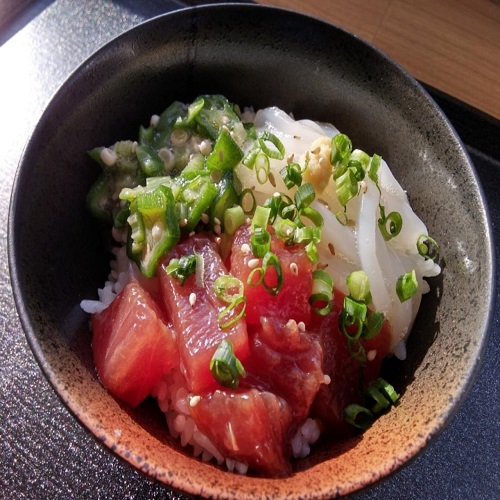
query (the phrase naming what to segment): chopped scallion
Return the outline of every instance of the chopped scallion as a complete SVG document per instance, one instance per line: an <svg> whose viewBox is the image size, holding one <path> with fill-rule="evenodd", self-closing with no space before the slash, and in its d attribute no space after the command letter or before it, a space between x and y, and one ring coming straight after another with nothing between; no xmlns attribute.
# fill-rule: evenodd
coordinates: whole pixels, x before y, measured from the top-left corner
<svg viewBox="0 0 500 500"><path fill-rule="evenodd" d="M312 276L313 280L312 291L309 299L309 303L315 312L320 315L323 316L327 315L332 309L333 294L333 288L334 284L333 279L326 271L318 269L313 272Z"/></svg>
<svg viewBox="0 0 500 500"><path fill-rule="evenodd" d="M360 405L356 404L351 404L345 408L343 415L345 420L350 424L357 428L364 430L368 429L372 425L374 421L374 417L371 411L364 407Z"/></svg>
<svg viewBox="0 0 500 500"><path fill-rule="evenodd" d="M370 285L368 277L365 271L361 270L352 272L348 275L346 280L349 291L350 296L356 301L360 301L369 304L371 301Z"/></svg>
<svg viewBox="0 0 500 500"><path fill-rule="evenodd" d="M299 211L306 207L310 205L315 198L315 192L313 187L310 182L306 182L299 187L296 192L294 196L296 206Z"/></svg>
<svg viewBox="0 0 500 500"><path fill-rule="evenodd" d="M258 205L255 210L255 212L251 224L251 232L253 233L256 227L260 227L266 229L268 225L271 209L269 208Z"/></svg>
<svg viewBox="0 0 500 500"><path fill-rule="evenodd" d="M268 157L272 159L283 160L285 153L285 148L283 144L277 136L267 131L266 131L259 137L259 143L263 153ZM269 147L267 143L271 143L274 147Z"/></svg>
<svg viewBox="0 0 500 500"><path fill-rule="evenodd" d="M420 235L417 241L417 249L419 254L426 259L434 260L434 262L438 262L439 258L440 248L437 242L428 235Z"/></svg>
<svg viewBox="0 0 500 500"><path fill-rule="evenodd" d="M409 299L415 295L418 291L418 283L416 275L414 268L412 271L405 274L399 277L396 284L396 291L400 301L403 302Z"/></svg>
<svg viewBox="0 0 500 500"><path fill-rule="evenodd" d="M254 256L260 258L264 257L267 252L270 251L271 245L271 237L269 232L265 228L258 226L256 226L250 240L252 252Z"/></svg>
<svg viewBox="0 0 500 500"><path fill-rule="evenodd" d="M223 386L235 389L239 386L239 377L246 377L246 371L241 363L234 353L231 341L224 339L217 348L210 362L210 370L215 380Z"/></svg>
<svg viewBox="0 0 500 500"><path fill-rule="evenodd" d="M401 232L403 224L403 220L399 212L391 212L386 217L385 212L385 207L379 204L380 213L380 217L378 220L378 226L384 240L388 241L397 236Z"/></svg>

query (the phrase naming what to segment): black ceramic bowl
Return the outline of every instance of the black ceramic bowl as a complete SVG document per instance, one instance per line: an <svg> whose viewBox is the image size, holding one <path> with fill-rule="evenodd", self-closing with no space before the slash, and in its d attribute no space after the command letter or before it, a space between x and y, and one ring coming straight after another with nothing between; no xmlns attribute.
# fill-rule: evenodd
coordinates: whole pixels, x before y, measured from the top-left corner
<svg viewBox="0 0 500 500"><path fill-rule="evenodd" d="M485 343L492 304L493 278L491 236L483 199L472 164L450 124L419 84L390 59L360 39L332 25L290 12L253 5L220 4L175 12L144 23L107 44L71 75L49 104L28 143L16 176L9 221L9 259L16 304L32 350L55 390L79 420L118 455L166 485L189 493L211 496L324 498L348 493L376 482L415 456L445 426L465 396L477 369ZM278 481L227 473L193 458L169 437L161 416L146 404L132 411L112 398L97 381L92 361L87 315L79 307L80 300L93 297L107 275L108 260L98 228L85 209L85 195L99 172L85 154L92 147L136 136L139 124L147 124L151 115L162 111L173 100L189 101L201 93L222 93L235 102L257 108L276 105L298 117L332 122L352 139L356 147L383 155L409 196L414 209L441 244L445 267L441 277L431 281L431 292L425 296L408 345L408 360L392 365L394 383L402 395L400 407L381 418L361 439L337 445L328 442L318 445L307 459L297 462L293 476Z"/></svg>

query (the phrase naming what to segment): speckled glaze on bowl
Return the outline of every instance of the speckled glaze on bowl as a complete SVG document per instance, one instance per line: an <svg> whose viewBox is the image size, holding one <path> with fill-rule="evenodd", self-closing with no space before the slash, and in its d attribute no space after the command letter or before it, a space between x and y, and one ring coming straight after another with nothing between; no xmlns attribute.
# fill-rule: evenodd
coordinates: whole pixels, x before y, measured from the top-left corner
<svg viewBox="0 0 500 500"><path fill-rule="evenodd" d="M175 12L147 22L122 35L96 53L69 78L47 107L27 146L16 177L9 221L9 259L15 298L28 341L45 374L69 409L97 438L132 465L174 489L195 495L230 498L330 498L369 486L410 460L443 428L465 396L477 370L487 334L493 297L493 258L488 218L473 167L450 125L419 85L390 59L356 37L324 22L290 12L254 5L220 4ZM442 276L431 281L431 291L424 299L408 345L408 360L390 363L391 379L402 396L400 407L384 416L362 436L337 444L326 442L316 447L310 457L297 462L293 475L277 480L231 474L194 459L169 436L161 415L150 400L133 411L110 396L97 380L92 363L87 316L78 308L82 298L92 298L106 276L108 260L98 229L84 208L85 195L98 173L84 152L93 147L136 136L139 124L146 124L153 113L161 112L173 99L189 101L201 93L222 93L238 104L258 107L277 105L296 116L331 122L350 136L357 147L383 155L408 193L413 207L442 245L445 267Z"/></svg>

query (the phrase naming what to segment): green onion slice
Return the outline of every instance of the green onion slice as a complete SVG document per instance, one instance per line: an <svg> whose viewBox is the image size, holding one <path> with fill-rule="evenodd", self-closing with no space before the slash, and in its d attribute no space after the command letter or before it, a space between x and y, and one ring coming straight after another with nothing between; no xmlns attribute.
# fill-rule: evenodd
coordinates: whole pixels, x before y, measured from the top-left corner
<svg viewBox="0 0 500 500"><path fill-rule="evenodd" d="M264 257L266 253L270 251L271 245L271 237L269 232L265 228L258 226L256 226L250 240L252 252L256 257L260 258Z"/></svg>
<svg viewBox="0 0 500 500"><path fill-rule="evenodd" d="M245 155L242 160L242 164L247 167L247 168L252 169L254 168L255 162L257 156L261 151L260 145L257 141L253 146Z"/></svg>
<svg viewBox="0 0 500 500"><path fill-rule="evenodd" d="M237 277L230 275L220 275L214 282L213 286L216 296L225 303L230 304L236 298L243 296L244 290L244 286L242 282Z"/></svg>
<svg viewBox="0 0 500 500"><path fill-rule="evenodd" d="M251 224L251 232L254 233L256 227L260 227L266 229L268 225L271 212L270 208L259 205L255 208L255 212Z"/></svg>
<svg viewBox="0 0 500 500"><path fill-rule="evenodd" d="M418 289L418 283L416 275L414 268L412 271L405 274L399 277L396 284L396 291L400 301L403 302L411 298L417 293Z"/></svg>
<svg viewBox="0 0 500 500"><path fill-rule="evenodd" d="M257 206L257 202L253 190L248 187L241 192L240 197L240 205L243 210L245 215L253 214ZM251 204L249 207L249 200Z"/></svg>
<svg viewBox="0 0 500 500"><path fill-rule="evenodd" d="M265 131L259 138L259 143L263 153L269 158L273 159L282 160L285 154L285 148L283 144L277 136L267 131ZM274 147L269 147L267 143L271 143Z"/></svg>
<svg viewBox="0 0 500 500"><path fill-rule="evenodd" d="M305 247L305 251L308 258L311 263L317 263L319 259L319 254L316 245L314 241L310 241Z"/></svg>
<svg viewBox="0 0 500 500"><path fill-rule="evenodd" d="M300 211L304 208L309 206L315 198L316 195L313 187L310 182L306 182L299 187L296 192L294 196L296 208Z"/></svg>
<svg viewBox="0 0 500 500"><path fill-rule="evenodd" d="M269 178L270 166L269 157L262 153L258 153L255 159L254 163L254 167L257 180L260 184L265 184Z"/></svg>
<svg viewBox="0 0 500 500"><path fill-rule="evenodd" d="M358 340L354 340L348 339L347 343L350 355L352 358L362 364L366 362L367 358L366 351L362 343Z"/></svg>
<svg viewBox="0 0 500 500"><path fill-rule="evenodd" d="M294 232L297 227L297 225L294 221L280 218L275 221L273 225L277 237L283 240L290 241L294 238Z"/></svg>
<svg viewBox="0 0 500 500"><path fill-rule="evenodd" d="M299 211L299 217L309 219L318 229L322 228L324 224L324 220L321 214L315 209L308 206L303 208Z"/></svg>
<svg viewBox="0 0 500 500"><path fill-rule="evenodd" d="M223 221L224 225L224 231L231 236L235 233L238 228L245 222L245 214L243 208L239 205L235 205L234 207L228 208L224 211Z"/></svg>
<svg viewBox="0 0 500 500"><path fill-rule="evenodd" d="M332 310L333 292L333 288L334 284L333 279L325 270L316 269L312 274L313 281L311 294L309 298L309 303L315 312L321 316L325 316Z"/></svg>
<svg viewBox="0 0 500 500"><path fill-rule="evenodd" d="M371 160L368 170L368 175L371 180L378 186L378 173L381 163L382 157L376 154L374 154Z"/></svg>
<svg viewBox="0 0 500 500"><path fill-rule="evenodd" d="M307 243L312 242L316 243L320 242L321 238L321 227L301 226L295 229L293 237L293 242L298 244L303 243Z"/></svg>
<svg viewBox="0 0 500 500"><path fill-rule="evenodd" d="M281 265L279 259L275 254L271 252L267 252L264 257L262 262L263 276L262 283L267 292L272 296L277 295L283 284L283 273ZM276 275L276 285L269 285L266 281L266 273L271 267L274 268Z"/></svg>
<svg viewBox="0 0 500 500"><path fill-rule="evenodd" d="M377 414L389 407L390 403L380 391L378 387L372 384L368 387L366 392L368 397L369 395L375 402L371 409L372 413Z"/></svg>
<svg viewBox="0 0 500 500"><path fill-rule="evenodd" d="M192 254L193 255L184 255L179 259L172 258L169 263L165 269L167 273L180 281L180 285L182 286L187 278L192 274L196 272L197 259L196 255Z"/></svg>
<svg viewBox="0 0 500 500"><path fill-rule="evenodd" d="M370 286L369 279L365 271L359 270L351 273L347 276L346 281L349 291L350 296L356 301L360 301L369 304L371 300Z"/></svg>
<svg viewBox="0 0 500 500"><path fill-rule="evenodd" d="M345 211L340 211L340 210L335 213L335 216L337 220L340 224L344 226L348 226L349 221L347 215Z"/></svg>
<svg viewBox="0 0 500 500"><path fill-rule="evenodd" d="M396 391L394 387L381 377L378 377L374 383L384 395L392 404L396 404L399 399L399 395Z"/></svg>
<svg viewBox="0 0 500 500"><path fill-rule="evenodd" d="M362 340L368 340L376 336L382 329L385 318L383 313L376 311L372 311L369 315L365 323L364 328L362 334Z"/></svg>
<svg viewBox="0 0 500 500"><path fill-rule="evenodd" d="M401 231L403 224L403 220L399 212L392 212L386 216L384 206L379 205L380 213L380 217L378 220L378 226L381 233L385 241L388 241L393 238L397 236Z"/></svg>
<svg viewBox="0 0 500 500"><path fill-rule="evenodd" d="M352 150L352 143L348 136L344 134L339 133L332 138L331 143L331 148L330 163L335 166L339 162L345 158L349 156Z"/></svg>
<svg viewBox="0 0 500 500"><path fill-rule="evenodd" d="M242 318L245 312L246 298L242 295L241 295L234 298L228 306L218 313L218 320L220 328L224 329L228 328L232 326Z"/></svg>
<svg viewBox="0 0 500 500"><path fill-rule="evenodd" d="M419 254L426 259L432 259L435 263L439 261L440 248L437 242L428 235L420 235L417 241L417 249Z"/></svg>
<svg viewBox="0 0 500 500"><path fill-rule="evenodd" d="M337 197L341 205L345 207L350 199L357 195L358 191L358 183L355 172L355 169L349 168L336 180L336 191Z"/></svg>
<svg viewBox="0 0 500 500"><path fill-rule="evenodd" d="M258 267L258 268L253 269L249 274L247 278L247 285L250 286L256 286L260 285L263 281L264 275L264 271L262 267Z"/></svg>
<svg viewBox="0 0 500 500"><path fill-rule="evenodd" d="M366 153L363 151L359 149L354 149L356 150L353 150L349 157L349 161L355 161L359 162L359 163L364 174L366 172L369 166L370 162L370 156Z"/></svg>
<svg viewBox="0 0 500 500"><path fill-rule="evenodd" d="M368 429L372 425L374 421L374 417L371 411L364 407L360 405L356 404L351 404L345 408L343 414L345 421L357 428L364 430Z"/></svg>
<svg viewBox="0 0 500 500"><path fill-rule="evenodd" d="M301 186L302 182L302 171L300 165L297 163L293 162L288 164L280 170L280 174L288 190L296 186Z"/></svg>
<svg viewBox="0 0 500 500"><path fill-rule="evenodd" d="M235 389L239 386L239 377L246 377L246 371L241 363L234 353L231 341L224 339L217 348L210 362L210 370L215 380L223 386Z"/></svg>

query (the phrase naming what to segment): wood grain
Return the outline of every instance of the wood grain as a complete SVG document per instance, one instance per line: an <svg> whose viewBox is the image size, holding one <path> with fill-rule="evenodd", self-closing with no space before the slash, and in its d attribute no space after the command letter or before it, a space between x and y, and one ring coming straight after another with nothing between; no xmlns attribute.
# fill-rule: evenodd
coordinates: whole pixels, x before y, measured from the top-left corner
<svg viewBox="0 0 500 500"><path fill-rule="evenodd" d="M360 36L388 54L416 78L463 101L500 120L500 0L372 0L258 0L259 3L286 8L317 17L342 27Z"/></svg>

